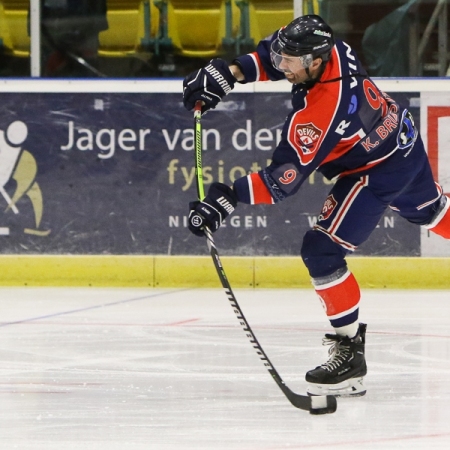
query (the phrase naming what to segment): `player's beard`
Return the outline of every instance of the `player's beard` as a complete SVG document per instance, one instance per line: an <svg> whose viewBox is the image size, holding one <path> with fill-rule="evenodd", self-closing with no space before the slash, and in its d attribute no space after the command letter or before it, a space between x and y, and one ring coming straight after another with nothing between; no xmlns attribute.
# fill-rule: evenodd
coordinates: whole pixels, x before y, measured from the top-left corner
<svg viewBox="0 0 450 450"><path fill-rule="evenodd" d="M293 83L295 83L295 76L292 74L285 74L286 79L290 82Z"/></svg>

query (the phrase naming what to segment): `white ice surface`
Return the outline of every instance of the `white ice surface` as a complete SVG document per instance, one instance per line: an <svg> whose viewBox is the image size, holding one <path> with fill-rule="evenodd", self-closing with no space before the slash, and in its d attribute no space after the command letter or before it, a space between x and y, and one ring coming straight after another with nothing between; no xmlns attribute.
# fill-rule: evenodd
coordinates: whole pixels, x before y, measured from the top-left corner
<svg viewBox="0 0 450 450"><path fill-rule="evenodd" d="M368 393L364 398L339 399L336 414L314 416L292 407L262 364L241 328L222 289L194 290L118 289L1 288L0 296L0 449L41 450L123 450L174 450L385 449L450 449L450 291L363 291L360 319L368 323L366 350L369 370L366 382ZM238 301L259 341L287 385L295 392L305 393L304 373L326 360L327 349L320 344L323 333L330 331L323 311L312 290L234 290Z"/></svg>

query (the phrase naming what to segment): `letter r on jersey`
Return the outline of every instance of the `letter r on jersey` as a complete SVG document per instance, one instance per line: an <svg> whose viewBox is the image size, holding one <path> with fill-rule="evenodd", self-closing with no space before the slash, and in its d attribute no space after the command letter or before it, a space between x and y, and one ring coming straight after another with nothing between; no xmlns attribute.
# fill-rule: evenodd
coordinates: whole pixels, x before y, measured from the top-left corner
<svg viewBox="0 0 450 450"><path fill-rule="evenodd" d="M343 135L345 134L345 130L348 128L351 123L352 122L347 122L344 120L342 120L339 124L335 130L335 132L341 135Z"/></svg>

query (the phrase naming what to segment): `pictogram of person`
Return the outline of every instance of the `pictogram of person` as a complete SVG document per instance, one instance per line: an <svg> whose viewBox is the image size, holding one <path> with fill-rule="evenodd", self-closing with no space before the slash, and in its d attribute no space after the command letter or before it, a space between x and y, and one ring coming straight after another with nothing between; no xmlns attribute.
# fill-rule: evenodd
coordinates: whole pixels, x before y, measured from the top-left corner
<svg viewBox="0 0 450 450"><path fill-rule="evenodd" d="M22 149L22 145L25 141L28 135L28 129L25 123L21 121L15 121L10 124L5 132L0 129L0 193L8 204L5 212L11 210L16 214L20 214L16 204L24 195L28 196L32 204L35 216L35 228L25 228L23 233L41 236L48 236L51 230L40 230L39 227L41 222L43 211L43 199L41 190L36 180L37 170L37 164L35 158L29 151ZM16 182L16 189L11 199L5 188L6 185L12 177Z"/></svg>

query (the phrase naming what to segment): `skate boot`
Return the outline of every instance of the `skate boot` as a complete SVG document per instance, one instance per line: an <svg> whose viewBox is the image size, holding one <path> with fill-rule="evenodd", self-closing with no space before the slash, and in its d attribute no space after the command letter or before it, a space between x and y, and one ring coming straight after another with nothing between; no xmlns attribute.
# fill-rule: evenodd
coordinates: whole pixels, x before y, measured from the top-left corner
<svg viewBox="0 0 450 450"><path fill-rule="evenodd" d="M365 394L366 390L363 384L363 378L367 372L367 368L364 354L365 352L365 342L366 324L360 323L358 333L353 339L332 334L326 334L323 340L323 345L331 345L329 352L330 357L328 361L312 370L308 371L305 378L309 385L307 391L309 395L332 395L340 397L361 396Z"/></svg>

